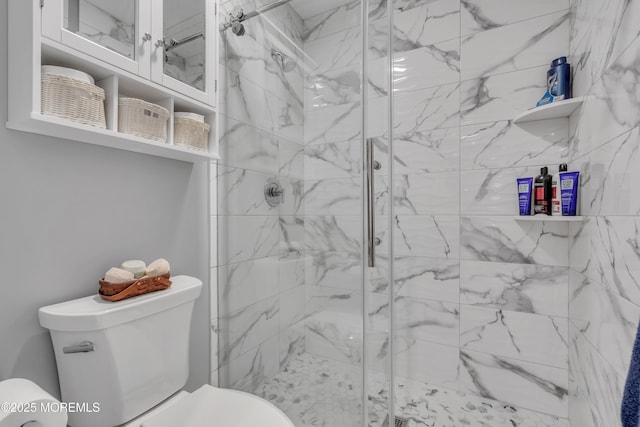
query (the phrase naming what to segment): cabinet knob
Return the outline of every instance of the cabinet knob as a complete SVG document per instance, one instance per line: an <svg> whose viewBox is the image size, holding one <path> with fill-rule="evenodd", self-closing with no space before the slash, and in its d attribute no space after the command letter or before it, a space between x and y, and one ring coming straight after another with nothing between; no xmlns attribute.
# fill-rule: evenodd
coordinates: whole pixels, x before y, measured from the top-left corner
<svg viewBox="0 0 640 427"><path fill-rule="evenodd" d="M165 45L165 41L162 39L158 39L155 43L156 48L164 47Z"/></svg>
<svg viewBox="0 0 640 427"><path fill-rule="evenodd" d="M152 36L149 32L145 32L142 38L143 42L146 42L151 40Z"/></svg>

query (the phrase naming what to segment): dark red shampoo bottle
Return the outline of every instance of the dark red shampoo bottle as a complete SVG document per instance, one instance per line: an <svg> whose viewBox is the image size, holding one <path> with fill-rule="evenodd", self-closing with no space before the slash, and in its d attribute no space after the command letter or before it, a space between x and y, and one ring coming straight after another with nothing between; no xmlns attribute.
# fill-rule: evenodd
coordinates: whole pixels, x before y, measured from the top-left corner
<svg viewBox="0 0 640 427"><path fill-rule="evenodd" d="M548 174L548 168L544 166L541 170L541 174L534 179L534 215L552 215L552 176Z"/></svg>

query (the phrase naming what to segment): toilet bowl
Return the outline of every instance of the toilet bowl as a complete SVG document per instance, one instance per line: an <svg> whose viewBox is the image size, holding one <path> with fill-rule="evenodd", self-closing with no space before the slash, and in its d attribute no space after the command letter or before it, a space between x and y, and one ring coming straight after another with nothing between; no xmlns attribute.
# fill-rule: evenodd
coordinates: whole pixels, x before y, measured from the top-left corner
<svg viewBox="0 0 640 427"><path fill-rule="evenodd" d="M200 295L202 284L200 280L186 276L172 277L172 286L166 290L140 296L114 303L103 300L97 295L41 308L39 312L40 324L50 331L56 359L63 402L91 408L98 404L99 411L70 412L68 424L72 427L166 427L206 427L218 425L228 427L293 427L293 423L274 405L256 396L233 390L222 389L206 385L191 393L181 391L187 381L189 370L189 339L192 313L195 301Z"/></svg>

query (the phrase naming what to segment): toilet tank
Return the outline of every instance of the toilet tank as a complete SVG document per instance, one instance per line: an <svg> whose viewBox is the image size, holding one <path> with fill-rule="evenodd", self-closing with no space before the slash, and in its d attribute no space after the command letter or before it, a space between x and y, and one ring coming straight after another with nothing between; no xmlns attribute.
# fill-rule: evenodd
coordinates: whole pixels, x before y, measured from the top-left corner
<svg viewBox="0 0 640 427"><path fill-rule="evenodd" d="M74 427L112 427L125 423L153 407L181 389L186 383L189 371L189 343L191 320L194 303L201 293L202 281L188 276L176 276L171 279L173 283L169 289L117 302L106 301L96 295L41 308L39 312L40 325L50 330L55 354L63 402L77 406L75 411L69 411L69 426Z"/></svg>

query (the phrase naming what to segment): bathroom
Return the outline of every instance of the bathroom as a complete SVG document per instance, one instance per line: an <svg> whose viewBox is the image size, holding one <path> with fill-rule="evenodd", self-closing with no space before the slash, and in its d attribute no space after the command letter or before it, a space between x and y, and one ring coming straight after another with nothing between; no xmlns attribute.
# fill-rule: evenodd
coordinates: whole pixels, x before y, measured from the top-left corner
<svg viewBox="0 0 640 427"><path fill-rule="evenodd" d="M117 34L145 39L145 31L119 18L110 39L94 33L90 48L112 42L106 55L79 55L77 61L63 60L86 45L51 41L50 11L84 3L109 10L111 4L138 5L137 13L151 1L45 0L35 36L10 8L19 0L0 3L0 21L5 41L0 48L0 123L0 200L0 233L5 295L0 301L0 379L28 378L54 398L61 399L59 371L50 334L37 317L40 308L95 294L104 271L129 259L169 259L172 275L189 275L202 281L201 295L195 300L189 335L189 370L184 389L192 393L205 385L241 391L274 405L295 427L380 427L395 426L516 426L631 427L620 412L640 317L640 201L632 187L640 140L640 0L217 0L163 1L165 16L179 17L159 30L152 26L146 46L165 49L159 60L138 46L136 56L151 58L147 78L134 76L119 61ZM92 132L78 126L61 126L31 115L40 91L40 65L74 66L92 75L106 94L106 131ZM171 113L188 110L202 115L211 129L206 154L117 137L114 100L117 96L150 97ZM577 217L519 218L517 178L538 176L544 166L554 175L562 163L580 174ZM565 55L571 67L572 96L570 109L556 115L524 119L545 94L550 62ZM196 41L191 26L204 25ZM21 55L31 49L42 50L42 55ZM189 89L169 84L182 79Z"/></svg>

